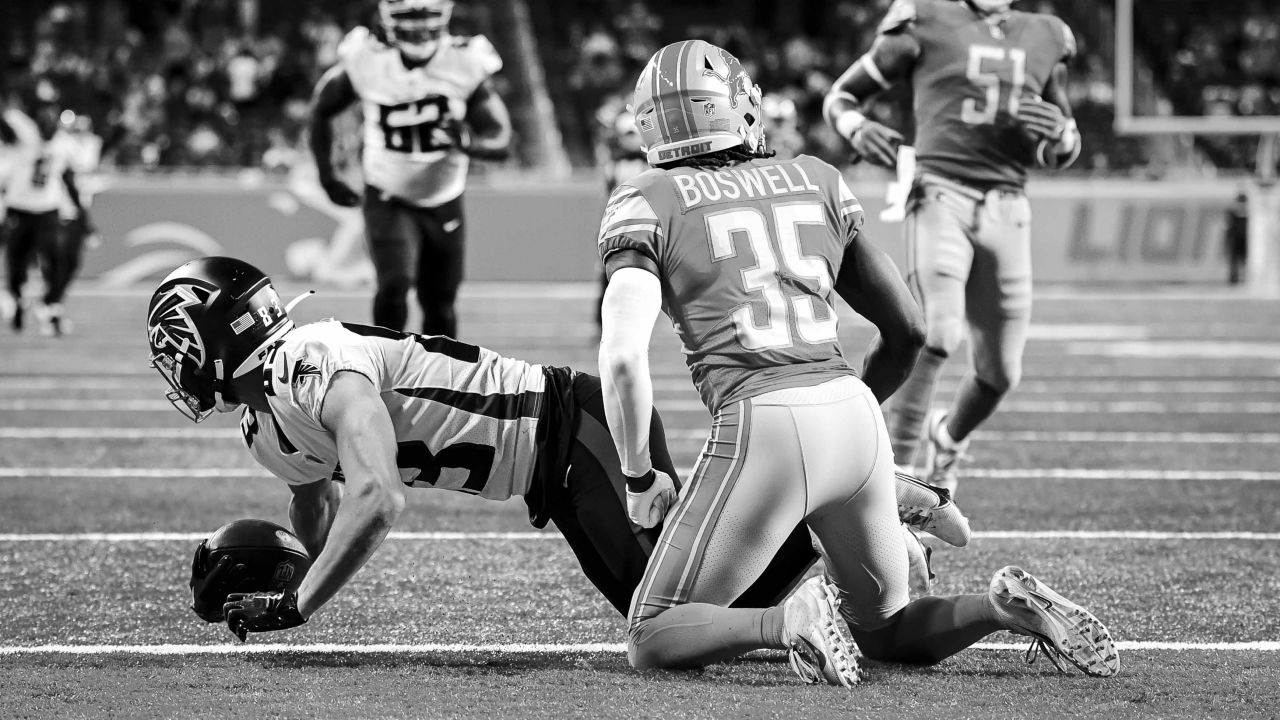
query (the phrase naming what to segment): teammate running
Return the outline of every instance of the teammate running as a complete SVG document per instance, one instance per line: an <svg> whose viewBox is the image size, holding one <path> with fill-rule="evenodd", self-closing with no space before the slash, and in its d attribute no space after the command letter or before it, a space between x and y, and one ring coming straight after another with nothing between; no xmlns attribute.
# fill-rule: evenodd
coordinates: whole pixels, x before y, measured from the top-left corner
<svg viewBox="0 0 1280 720"><path fill-rule="evenodd" d="M838 79L824 102L825 118L862 158L892 168L903 136L863 115L876 96L899 81L909 80L914 92L918 170L906 218L908 284L927 317L927 344L910 377L889 404L889 427L895 455L904 466L914 463L922 429L927 433L921 473L931 484L955 490L958 470L972 432L991 415L1020 379L1031 311L1030 208L1024 190L1028 166L1063 168L1075 161L1082 148L1067 96L1067 63L1077 52L1071 29L1054 16L1010 10L1011 0L896 0L881 24L873 47ZM930 412L938 373L968 330L972 368L964 378L949 409Z"/></svg>
<svg viewBox="0 0 1280 720"><path fill-rule="evenodd" d="M350 32L339 47L340 62L323 75L315 88L310 129L310 144L322 186L335 204L348 207L363 203L367 237L378 283L373 305L373 324L403 330L408 316L407 293L414 289L423 312L423 333L457 336L457 323L454 305L464 268L463 196L470 158L497 160L506 158L512 131L507 107L493 89L490 79L502 66L502 60L485 36L463 37L447 33L453 4L450 0L381 0L378 5L381 23L377 33L360 26ZM362 104L364 131L362 165L365 185L363 197L337 177L332 159L332 118L358 101Z"/></svg>

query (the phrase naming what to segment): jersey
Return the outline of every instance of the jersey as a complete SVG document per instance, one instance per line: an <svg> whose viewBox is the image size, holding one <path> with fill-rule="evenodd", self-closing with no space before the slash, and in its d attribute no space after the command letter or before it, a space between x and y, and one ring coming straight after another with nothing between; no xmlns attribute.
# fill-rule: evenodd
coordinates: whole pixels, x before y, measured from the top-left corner
<svg viewBox="0 0 1280 720"><path fill-rule="evenodd" d="M619 186L609 197L597 244L602 258L621 249L637 250L658 265L664 308L683 344L684 355L702 399L713 415L725 404L773 390L815 384L854 372L844 360L837 338L838 321L833 305L833 286L847 246L858 234L863 220L863 209L835 168L804 154L792 160L757 159L719 170L652 169Z"/></svg>
<svg viewBox="0 0 1280 720"><path fill-rule="evenodd" d="M366 27L356 27L345 37L338 50L341 64L361 102L363 113L363 137L362 166L366 183L413 204L433 208L458 197L463 192L470 158L456 147L439 143L433 136L441 124L464 121L470 96L491 76L500 70L503 62L492 45L484 36L445 38L432 58L423 65L407 68L399 51L376 38Z"/></svg>
<svg viewBox="0 0 1280 720"><path fill-rule="evenodd" d="M386 406L395 430L401 479L407 486L443 488L500 500L527 493L537 462L536 436L544 402L545 375L539 367L441 336L420 336L380 328L346 324L330 320L306 325L289 332L263 370L270 373L269 415L245 409L240 423L244 442L258 463L289 485L308 484L341 475L336 442L320 421L321 408L336 373L350 371L370 379Z"/></svg>
<svg viewBox="0 0 1280 720"><path fill-rule="evenodd" d="M1057 64L1071 59L1077 51L1074 36L1063 20L1050 15L1012 11L1000 22L989 22L964 3L950 0L897 0L879 29L880 34L906 33L915 39L919 50L912 72L916 126L915 145L920 169L984 188L998 186L1019 188L1026 183L1026 168L1034 162L1034 145L1015 118L1022 98L1040 98Z"/></svg>
<svg viewBox="0 0 1280 720"><path fill-rule="evenodd" d="M6 111L3 116L17 136L17 142L7 149L9 168L2 188L6 203L11 209L33 213L40 213L58 210L66 203L71 202L63 177L74 161L78 151L74 143L65 133L57 132L48 140L41 137L33 121L16 111Z"/></svg>

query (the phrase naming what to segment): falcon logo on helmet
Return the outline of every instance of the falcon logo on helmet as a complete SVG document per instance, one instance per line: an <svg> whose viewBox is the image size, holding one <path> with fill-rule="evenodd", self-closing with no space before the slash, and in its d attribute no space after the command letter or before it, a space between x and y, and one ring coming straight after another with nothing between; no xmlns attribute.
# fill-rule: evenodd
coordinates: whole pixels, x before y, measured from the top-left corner
<svg viewBox="0 0 1280 720"><path fill-rule="evenodd" d="M378 7L380 21L388 42L399 50L410 60L425 61L433 56L447 32L454 4L451 0L380 0Z"/></svg>
<svg viewBox="0 0 1280 720"><path fill-rule="evenodd" d="M760 90L752 81L736 57L724 50L702 40L687 40L666 46L654 54L638 78L632 104L647 160L652 165L660 165L682 158L743 146L750 152L762 152L765 146Z"/></svg>
<svg viewBox="0 0 1280 720"><path fill-rule="evenodd" d="M184 416L198 423L215 410L230 411L238 404L233 391L233 382L261 368L269 351L294 325L266 275L250 264L232 258L212 257L191 261L172 272L153 294L148 312L147 326L152 365L172 387L166 396Z"/></svg>

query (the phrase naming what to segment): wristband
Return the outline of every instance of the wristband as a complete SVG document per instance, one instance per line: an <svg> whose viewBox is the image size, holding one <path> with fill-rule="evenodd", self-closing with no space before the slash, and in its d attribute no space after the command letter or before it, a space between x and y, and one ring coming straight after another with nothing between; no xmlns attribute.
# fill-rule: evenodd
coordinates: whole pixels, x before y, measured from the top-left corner
<svg viewBox="0 0 1280 720"><path fill-rule="evenodd" d="M644 493L650 489L656 479L656 472L652 467L646 474L636 477L626 476L626 486L628 491L634 493Z"/></svg>
<svg viewBox="0 0 1280 720"><path fill-rule="evenodd" d="M847 140L851 140L854 133L866 123L867 119L865 115L855 110L848 110L835 119L834 128L840 136Z"/></svg>

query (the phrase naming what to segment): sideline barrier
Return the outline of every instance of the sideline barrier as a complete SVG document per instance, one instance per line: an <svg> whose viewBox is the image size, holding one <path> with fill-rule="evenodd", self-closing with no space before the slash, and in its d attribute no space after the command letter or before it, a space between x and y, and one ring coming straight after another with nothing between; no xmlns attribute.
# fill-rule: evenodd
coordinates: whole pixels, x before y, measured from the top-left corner
<svg viewBox="0 0 1280 720"><path fill-rule="evenodd" d="M101 247L86 253L84 273L118 286L160 276L185 260L211 253L240 256L273 274L349 286L365 283L373 276L364 252L360 211L331 206L317 188L282 180L182 177L106 179L94 202L94 217L105 239ZM1038 282L1225 282L1226 273L1222 237L1226 210L1239 185L1229 179L1186 182L1040 180L1030 186L1033 209L1033 262ZM594 244L604 197L600 183L579 181L559 183L474 184L466 193L467 278L479 280L576 281L592 279L596 272ZM879 222L885 187L879 183L857 183L852 187L867 209L867 232L902 265L902 225Z"/></svg>

